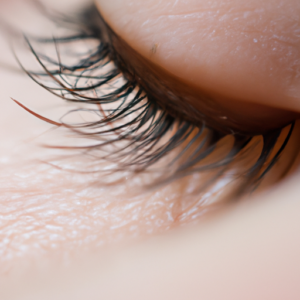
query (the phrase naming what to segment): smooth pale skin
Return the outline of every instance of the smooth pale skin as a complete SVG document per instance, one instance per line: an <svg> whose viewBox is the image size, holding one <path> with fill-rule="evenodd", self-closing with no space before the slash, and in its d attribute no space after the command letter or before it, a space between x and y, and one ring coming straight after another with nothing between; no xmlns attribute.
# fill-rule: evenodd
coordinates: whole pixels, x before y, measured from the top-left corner
<svg viewBox="0 0 300 300"><path fill-rule="evenodd" d="M206 299L299 299L300 247L299 232L300 228L299 173L294 174L266 192L201 221L198 225L193 225L151 237L145 235L148 225L144 221L147 217L147 212L160 203L160 208L150 212L159 220L165 221L162 232L171 226L163 217L168 211L163 204L166 197L174 192L171 187L155 198L153 195L143 196L137 206L142 210L137 219L116 230L113 226L135 214L124 203L131 203L132 199L117 201L108 194L85 183L85 179L65 172L53 172L53 167L43 167L32 159L46 160L51 153L37 147L37 136L52 128L26 113L8 98L14 97L41 113L53 118L60 116L55 109L61 102L41 89L20 73L0 67L2 108L0 112L1 166L0 170L1 186L1 258L0 299L62 299ZM132 242L129 228L133 224L141 227L140 241ZM1 40L3 52L2 65L13 61L9 50ZM49 27L37 28L38 17L32 14L31 29L42 32ZM120 6L123 15L128 14L130 20L134 20L133 10L127 11ZM99 248L99 242L106 244L113 240L114 246ZM26 19L25 9L21 9L20 23ZM69 263L64 267L61 262L67 255ZM10 13L9 3L1 10ZM160 232L151 222L154 233ZM116 241L123 235L122 243ZM52 6L61 7L52 1ZM107 215L105 222L100 218ZM117 4L111 1L117 11ZM146 0L139 5L147 4ZM95 237L89 240L84 237ZM163 5L167 1L159 1ZM68 2L64 9L68 10Z"/></svg>
<svg viewBox="0 0 300 300"><path fill-rule="evenodd" d="M134 49L154 63L165 69L185 82L213 95L225 106L229 100L239 100L238 106L243 101L262 104L300 111L300 42L299 38L300 20L300 2L296 0L283 1L279 0L253 0L249 1L231 0L178 0L159 1L147 0L116 0L110 1L98 0L99 8L109 25Z"/></svg>

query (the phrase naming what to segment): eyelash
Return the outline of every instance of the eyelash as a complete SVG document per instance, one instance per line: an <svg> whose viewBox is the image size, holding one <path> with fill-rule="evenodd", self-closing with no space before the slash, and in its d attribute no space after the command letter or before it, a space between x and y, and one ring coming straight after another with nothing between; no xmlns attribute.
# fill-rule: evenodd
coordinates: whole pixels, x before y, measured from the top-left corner
<svg viewBox="0 0 300 300"><path fill-rule="evenodd" d="M136 75L121 67L114 49L111 45L100 40L98 30L88 17L91 13L95 14L96 8L92 7L84 13L85 19L79 17L75 21L63 16L54 16L55 22L78 33L58 38L46 39L31 37L25 39L30 50L42 68L42 72L29 71L20 64L29 77L48 91L65 100L73 102L97 105L97 108L81 108L69 111L65 116L80 111L87 111L97 115L100 119L95 122L86 122L75 124L67 124L62 119L59 125L67 128L79 135L101 141L99 144L81 147L61 147L71 149L84 149L88 154L100 149L109 153L96 158L100 161L110 161L118 165L114 172L125 171L134 173L149 172L158 172L155 166L163 157L166 162L163 173L160 166L159 176L149 185L155 187L169 183L179 178L198 172L210 170L216 170L215 180L222 176L233 162L249 154L251 147L254 147L254 136L238 135L233 133L234 142L228 154L216 161L205 163L214 152L221 147L222 140L227 138L219 132L206 126L203 121L202 127L196 126L185 120L177 117L173 117L169 112L161 108L159 101L145 92L138 82ZM275 130L263 135L263 147L259 157L253 165L244 172L244 180L237 190L236 195L257 187L265 175L275 164L288 142L294 127L293 122L284 140L276 154L272 153L282 129ZM76 62L68 65L62 62L60 49L64 46L67 51L69 43L75 49L74 43L89 42L96 42L97 46L85 53L69 53L68 58L75 58ZM56 52L56 58L37 52L30 41L43 45L53 44ZM50 86L44 82L48 77L56 86ZM206 183L198 188L207 187ZM108 87L115 90L106 91ZM114 146L117 150L112 151ZM209 180L208 185L213 182ZM127 143L125 147L122 143Z"/></svg>

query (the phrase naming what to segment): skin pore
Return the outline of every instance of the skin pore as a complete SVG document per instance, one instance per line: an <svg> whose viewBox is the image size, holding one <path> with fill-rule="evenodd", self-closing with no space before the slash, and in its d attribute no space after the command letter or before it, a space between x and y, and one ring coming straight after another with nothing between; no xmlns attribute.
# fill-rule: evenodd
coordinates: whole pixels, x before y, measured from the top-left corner
<svg viewBox="0 0 300 300"><path fill-rule="evenodd" d="M299 174L294 174L263 194L255 195L238 205L201 220L202 207L197 207L196 212L182 221L175 220L189 203L177 199L184 191L187 183L183 181L159 191L133 198L127 196L127 185L116 191L101 188L94 184L96 178L56 169L44 163L59 153L38 146L50 138L57 143L65 139L65 132L49 131L54 128L28 114L9 99L15 98L34 110L52 119L58 119L66 109L60 101L40 88L17 69L0 68L3 108L0 113L1 165L0 173L1 205L1 262L0 299L194 299L299 299L298 283L300 264L298 254L300 249L299 232ZM219 38L211 45L207 39L203 55L197 55L196 48L176 39L181 33L181 28L192 35L196 32L183 26L204 27L197 15L200 1L97 1L101 11L112 28L136 50L155 63L194 85L201 81L201 88L243 102L252 102L298 111L300 107L297 90L297 42L295 37L300 26L296 18L300 7L296 2L287 1L273 5L267 1L249 1L245 9L242 2L231 3L209 2L212 6L235 7L231 17L238 12L247 18L237 20L249 34L240 43L241 50L237 49L237 29L230 33L225 30L230 24L224 12L218 12L223 16ZM20 2L3 6L7 14L17 11L19 26L25 21L35 34L44 34L51 27ZM266 42L266 49L259 43L268 38L272 29L279 36L278 51L268 57L275 41ZM10 51L3 39L1 65L16 65ZM193 214L198 224L167 232L171 227L193 222ZM171 12L175 23L165 21L165 12ZM273 29L263 21L276 19L278 23ZM217 42L227 46L221 58ZM214 24L212 9L205 5L205 11L210 11L211 21L209 28ZM141 24L148 20L151 25L143 33ZM64 8L52 1L51 6L67 11L69 4ZM295 43L281 42L288 31L287 39L295 39ZM207 71L201 80L193 81L203 70ZM60 265L66 257L69 262L65 268ZM291 152L297 152L297 143L293 143ZM247 27L248 15L254 28ZM256 29L263 24L268 29L260 31ZM254 11L265 2L264 10ZM162 18L153 18L160 10ZM132 242L133 237L138 237L143 240ZM184 25L178 27L178 16ZM295 142L300 133L296 130ZM204 38L212 35L202 33ZM194 65L189 60L192 56Z"/></svg>

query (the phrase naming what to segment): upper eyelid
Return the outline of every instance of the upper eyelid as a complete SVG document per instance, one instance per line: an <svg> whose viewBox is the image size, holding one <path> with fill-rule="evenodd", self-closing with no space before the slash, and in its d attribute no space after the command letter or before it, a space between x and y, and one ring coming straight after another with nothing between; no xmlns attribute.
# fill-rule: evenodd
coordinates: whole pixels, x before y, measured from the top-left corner
<svg viewBox="0 0 300 300"><path fill-rule="evenodd" d="M135 143L136 150L140 149L145 144L149 146L144 156L139 154L134 157L133 161L129 162L128 167L132 166L134 163L139 165L142 161L142 169L147 168L178 146L184 145L184 136L188 133L191 128L199 127L201 132L201 128L205 127L203 118L205 115L201 114L202 119L196 126L191 123L184 121L182 115L178 120L170 115L163 112L160 107L163 103L157 102L153 96L146 90L149 102L150 116L146 110L140 114L140 118L137 122L139 128L146 123L152 118L152 129L144 132L143 140L137 130L131 129L131 138L140 138ZM71 96L70 100L77 101L90 101L91 103L102 102L101 106L107 101L117 101L116 94L121 100L128 95L128 88L130 84L134 84L137 88L139 83L135 76L134 72L124 68L124 60L118 57L118 52L114 49L114 45L111 32L101 32L101 28L94 27L93 22L89 26L81 28L87 31L74 36L74 40L88 38L100 39L100 47L97 52L101 56L103 52L107 53L116 65L116 70L120 69L125 75L128 85L121 92L124 94L118 94L111 93L102 98L88 97L79 93L94 89L90 87L81 88L75 87L68 88L62 83L57 82L60 86L58 90L65 91ZM235 135L235 143L231 152L217 163L198 168L194 168L200 160L206 158L215 148L218 142L224 137L224 133L212 130L206 145L196 150L185 163L185 167L180 166L174 174L165 180L165 183L180 177L202 170L210 168L215 168L229 165L240 151L246 148L252 138L248 136ZM257 180L264 174L263 170L267 170L277 159L276 154L266 167L262 167L268 158L276 142L281 131L280 129L264 136L265 144L260 157L255 165L250 169L247 177ZM164 135L170 132L170 128L175 126L176 122L179 130L170 140L171 144L166 143L160 148L160 152L151 153L152 149L157 141ZM69 73L64 73L59 61L57 62L58 69L54 70L49 73L47 69L45 75L57 81L56 74L68 76ZM107 122L113 122L115 117L119 119L123 116L117 110L117 114L112 113L109 119L103 121L98 124L100 128L107 124ZM53 40L54 44L59 43L66 43L73 38L57 38ZM144 98L139 99L144 92L139 86L139 96L134 98L139 104ZM47 57L40 57L31 47L31 50L41 62ZM283 149L286 144L293 129L293 125L283 144ZM40 74L33 72L27 72L33 79ZM93 7L88 10L91 18L96 10ZM126 107L122 107L124 113L127 115L131 108ZM83 62L78 61L77 69L83 69ZM38 42L50 42L50 40L44 39L38 39ZM130 128L131 124L128 123L122 127ZM161 118L159 122L155 124L155 118ZM48 88L48 90L55 93L55 89ZM165 123L166 121L170 124L164 129ZM71 74L71 76L81 76L79 72L79 75ZM134 152L130 151L126 153L132 154ZM61 97L66 98L66 94ZM84 128L88 124L83 124ZM151 158L151 154L156 156ZM112 129L111 132L117 131ZM179 134L181 129L182 135Z"/></svg>
<svg viewBox="0 0 300 300"><path fill-rule="evenodd" d="M212 94L184 83L183 81L140 54L132 48L106 24L105 20L95 11L94 14L101 29L101 37L112 47L113 59L125 74L130 70L129 76L134 76L149 95L155 97L156 101L173 116L179 118L181 117L199 127L204 121L208 127L215 129L226 134L257 135L288 125L299 117L299 113L260 104L249 103L231 99L223 98L216 89ZM156 51L158 47L155 43L151 49L151 54ZM93 18L86 21L93 22Z"/></svg>

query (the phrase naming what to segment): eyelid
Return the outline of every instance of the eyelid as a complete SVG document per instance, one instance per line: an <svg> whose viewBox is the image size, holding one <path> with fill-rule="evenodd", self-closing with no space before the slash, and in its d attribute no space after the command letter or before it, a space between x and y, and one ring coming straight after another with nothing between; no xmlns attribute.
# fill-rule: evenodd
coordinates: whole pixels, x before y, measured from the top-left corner
<svg viewBox="0 0 300 300"><path fill-rule="evenodd" d="M164 157L165 165L164 174L155 182L155 186L168 183L179 178L198 172L210 170L215 170L215 175L202 184L199 189L203 188L224 174L235 160L239 161L239 155L253 147L251 135L232 134L234 141L231 149L226 151L216 158L212 159L210 157L220 145L225 135L224 130L209 129L206 125L205 113L200 112L202 118L197 125L185 120L182 115L173 117L151 91L145 94L141 79L119 53L114 38L114 34L107 28L103 30L106 25L100 17L95 7L90 7L78 21L77 25L70 21L74 26L77 33L73 35L54 39L35 39L36 43L47 44L52 43L57 53L56 59L38 53L27 39L30 50L43 68L43 72L26 71L28 75L44 88L65 100L83 103L98 104L97 112L94 108L87 109L91 112L99 114L104 111L99 121L81 123L77 125L62 124L76 133L102 141L96 145L80 147L76 149L85 149L89 152L97 151L111 144L115 145L121 141L127 144L115 152L110 153L98 159L113 158L120 158L120 163L116 171L122 171L126 169L134 173L149 170ZM281 133L281 128L269 132L263 136L264 145L258 158L251 167L245 171L245 182L240 188L239 192L244 191L255 183L259 182L265 171L274 165L279 155L285 147L293 130L292 124L281 141L281 147L273 154L273 150ZM93 40L98 43L96 47L88 52L88 59L84 53L77 58L77 62L70 66L64 64L58 51L58 44L66 45L69 43L89 39ZM99 97L96 91L108 83L112 85L119 80L121 73L124 77L121 86L116 87L114 92L102 92ZM109 62L108 58L113 61L114 67L103 74L96 76L95 71L101 71ZM48 86L43 81L42 77L50 79L56 84L56 88ZM114 109L103 110L103 106L113 104L119 105ZM176 154L171 162L165 158L173 156L174 150ZM134 119L128 121L126 118L133 113ZM180 162L179 166L174 163L174 159ZM149 75L146 79L149 83ZM50 69L46 64L52 66Z"/></svg>
<svg viewBox="0 0 300 300"><path fill-rule="evenodd" d="M112 58L125 75L131 79L137 80L147 93L153 97L165 109L172 115L177 118L182 118L197 126L201 125L203 121L210 127L226 134L235 132L239 134L254 135L265 133L273 129L284 127L299 117L299 113L259 104L238 101L233 99L226 99L221 95L217 96L210 93L205 92L185 83L181 80L167 71L141 55L133 49L119 36L114 33L99 14L98 25L101 29L101 39L104 39L111 47Z"/></svg>
<svg viewBox="0 0 300 300"><path fill-rule="evenodd" d="M299 81L296 73L298 68L299 56L298 45L299 39L297 33L299 29L298 18L300 6L294 0L280 1L267 0L259 3L255 0L247 1L230 0L204 1L187 0L183 1L170 0L158 1L144 0L121 1L115 0L110 1L98 0L98 8L112 29L139 53L176 76L196 87L213 95L232 100L247 101L299 112ZM155 43L159 45L155 55L150 54Z"/></svg>

